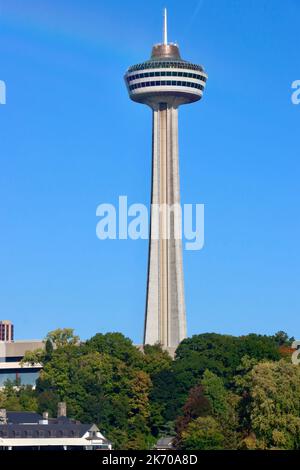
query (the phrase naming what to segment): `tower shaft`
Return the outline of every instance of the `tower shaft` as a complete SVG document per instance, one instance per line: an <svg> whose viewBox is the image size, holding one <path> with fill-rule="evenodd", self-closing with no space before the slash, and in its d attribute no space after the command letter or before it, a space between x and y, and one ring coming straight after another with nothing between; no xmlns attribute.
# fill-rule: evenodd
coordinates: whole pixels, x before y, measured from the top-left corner
<svg viewBox="0 0 300 470"><path fill-rule="evenodd" d="M183 60L177 44L168 42L167 33L167 13L164 9L163 43L153 45L150 59L129 67L124 77L129 95L133 101L147 105L152 109L153 116L151 220L148 265L146 307L144 330L144 345L159 344L173 354L180 343L186 336L186 322L182 254L182 236L179 179L178 144L178 106L196 102L202 98L207 79L207 75L202 66Z"/></svg>
<svg viewBox="0 0 300 470"><path fill-rule="evenodd" d="M186 323L182 258L180 192L179 183L178 138L178 109L172 105L162 103L153 107L152 172L151 222L149 250L146 308L144 339L144 344L154 344L159 343L165 348L175 349L186 336Z"/></svg>

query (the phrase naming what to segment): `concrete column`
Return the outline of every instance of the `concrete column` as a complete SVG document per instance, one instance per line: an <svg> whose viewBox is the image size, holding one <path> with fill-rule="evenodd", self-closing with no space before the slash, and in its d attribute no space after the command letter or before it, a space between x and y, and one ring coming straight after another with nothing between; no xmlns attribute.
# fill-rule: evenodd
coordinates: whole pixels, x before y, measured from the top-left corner
<svg viewBox="0 0 300 470"><path fill-rule="evenodd" d="M178 236L181 232L180 193L179 182L178 145L178 111L176 107L164 104L160 104L157 108L153 108L153 135L152 204L158 204L161 210L158 217L154 213L152 205L151 217L151 227L150 231L148 276L144 344L154 344L159 343L166 349L174 350L186 336L186 320L184 296L184 288L182 258L182 245L181 240Z"/></svg>
<svg viewBox="0 0 300 470"><path fill-rule="evenodd" d="M144 344L155 344L160 342L160 333L161 329L160 320L160 302L159 279L160 275L159 262L159 225L155 221L155 214L153 209L154 205L159 204L159 183L160 179L159 170L160 138L160 113L158 109L153 109L152 149L152 178L151 201L150 237L149 243L148 264L147 289L146 300L146 310L144 330Z"/></svg>

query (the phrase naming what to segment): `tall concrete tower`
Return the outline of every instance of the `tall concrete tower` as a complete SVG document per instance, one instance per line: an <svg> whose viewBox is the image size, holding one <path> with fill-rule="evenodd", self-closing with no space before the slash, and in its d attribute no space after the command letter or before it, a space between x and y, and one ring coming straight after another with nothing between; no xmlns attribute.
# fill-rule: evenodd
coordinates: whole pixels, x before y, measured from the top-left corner
<svg viewBox="0 0 300 470"><path fill-rule="evenodd" d="M144 344L160 344L172 353L186 336L186 322L181 235L181 220L180 211L171 209L180 204L178 149L178 109L180 105L196 102L201 99L207 78L202 66L191 63L181 59L178 44L168 42L167 33L167 13L164 9L163 42L153 46L150 60L131 66L125 75L125 80L130 97L133 101L149 105L153 112L152 151L152 176L151 219L147 287ZM157 207L161 209L158 214Z"/></svg>

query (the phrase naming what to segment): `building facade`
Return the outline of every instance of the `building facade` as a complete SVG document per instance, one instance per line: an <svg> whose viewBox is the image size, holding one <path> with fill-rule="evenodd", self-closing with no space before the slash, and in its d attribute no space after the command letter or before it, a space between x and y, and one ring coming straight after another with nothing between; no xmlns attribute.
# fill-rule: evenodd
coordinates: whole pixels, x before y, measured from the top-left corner
<svg viewBox="0 0 300 470"><path fill-rule="evenodd" d="M14 327L11 321L7 320L3 320L1 321L0 322L0 341L9 342L13 341L14 337Z"/></svg>
<svg viewBox="0 0 300 470"><path fill-rule="evenodd" d="M202 66L185 61L181 58L178 45L167 41L167 14L165 9L163 42L154 46L150 60L131 66L125 75L125 80L130 98L136 102L148 105L152 109L153 118L152 141L152 176L151 217L149 251L144 339L144 344L160 344L172 353L186 336L186 319L182 254L182 238L179 177L178 144L178 110L181 105L195 102L201 99L206 84L207 76Z"/></svg>
<svg viewBox="0 0 300 470"><path fill-rule="evenodd" d="M66 414L62 410L66 411L66 407L65 403L60 403L59 405L57 418L49 418L47 412L43 413L43 416L32 412L12 412L2 409L0 411L0 450L101 450L112 450L112 443L106 439L95 424L83 424L78 421L68 418Z"/></svg>
<svg viewBox="0 0 300 470"><path fill-rule="evenodd" d="M21 385L30 385L35 386L39 373L42 367L41 364L20 364L26 352L44 348L44 342L40 340L14 340L14 326L10 321L0 321L0 329L3 325L5 328L5 333L0 341L0 388L4 386L5 382L9 380L13 382L17 381Z"/></svg>

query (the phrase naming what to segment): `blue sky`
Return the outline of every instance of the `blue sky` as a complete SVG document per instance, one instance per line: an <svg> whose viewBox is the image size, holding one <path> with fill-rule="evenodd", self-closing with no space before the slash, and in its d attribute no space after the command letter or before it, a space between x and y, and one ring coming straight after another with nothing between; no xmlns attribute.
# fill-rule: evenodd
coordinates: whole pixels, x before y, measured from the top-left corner
<svg viewBox="0 0 300 470"><path fill-rule="evenodd" d="M151 110L129 101L122 77L128 66L148 58L153 44L161 40L162 7L169 8L169 40L178 41L183 57L204 66L210 78L202 102L180 108L180 163L182 203L205 203L205 245L203 251L184 251L185 283L189 335L209 331L233 334L256 332L270 334L282 329L299 338L300 227L299 152L300 107L291 104L291 83L300 77L299 36L300 0L243 0L162 1L40 0L0 0L0 80L6 80L7 104L0 109L0 318L14 320L17 338L37 338L58 327L73 327L83 339L97 332L120 331L141 343L144 316L147 258L147 241L99 241L96 237L96 206L103 202L116 203L119 195L128 195L129 203L139 202L149 204L151 156Z"/></svg>

